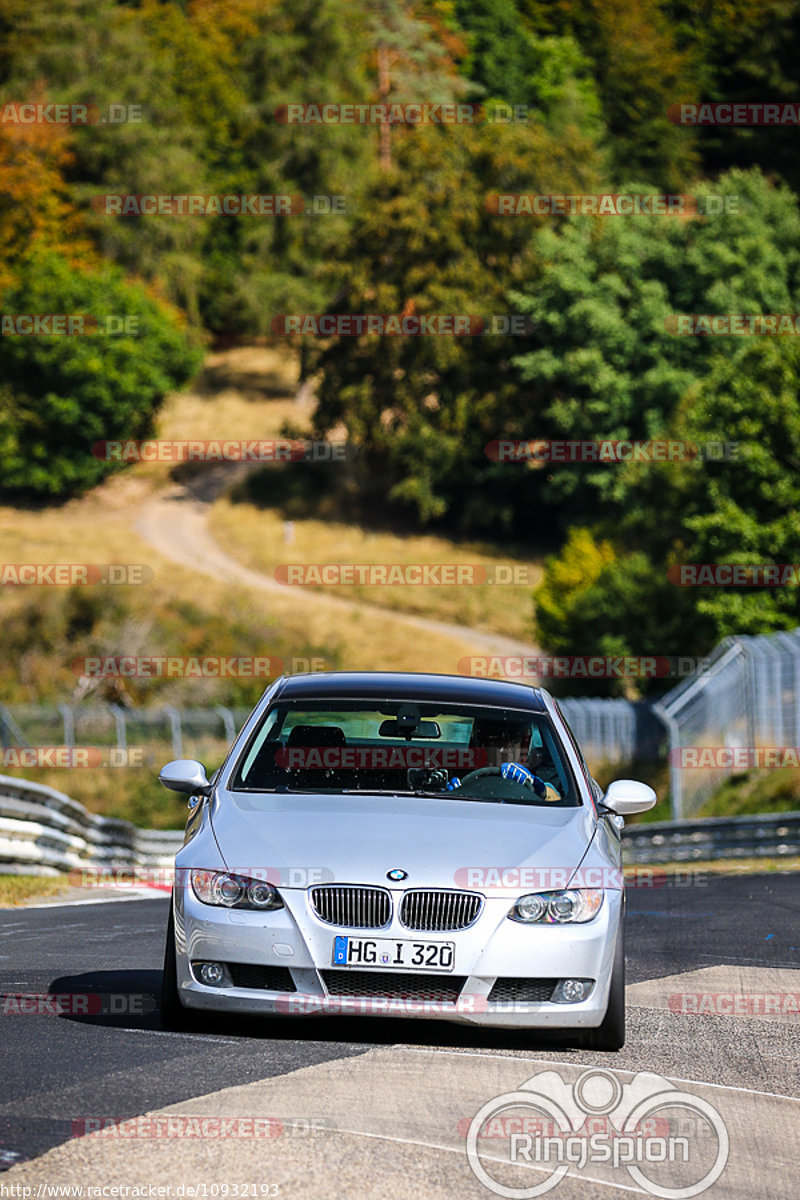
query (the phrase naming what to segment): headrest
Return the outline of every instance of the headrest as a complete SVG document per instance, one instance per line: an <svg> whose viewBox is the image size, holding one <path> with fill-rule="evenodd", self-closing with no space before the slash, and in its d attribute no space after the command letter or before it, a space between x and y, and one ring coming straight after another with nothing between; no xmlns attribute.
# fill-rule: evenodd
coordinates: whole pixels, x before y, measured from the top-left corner
<svg viewBox="0 0 800 1200"><path fill-rule="evenodd" d="M331 725L296 725L290 732L286 747L311 747L346 746L346 738L343 730L339 727Z"/></svg>

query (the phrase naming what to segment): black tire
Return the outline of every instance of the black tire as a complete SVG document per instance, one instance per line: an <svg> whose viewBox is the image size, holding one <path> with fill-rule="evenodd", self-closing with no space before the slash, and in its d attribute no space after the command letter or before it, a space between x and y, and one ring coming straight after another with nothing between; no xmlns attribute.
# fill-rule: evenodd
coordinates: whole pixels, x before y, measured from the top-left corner
<svg viewBox="0 0 800 1200"><path fill-rule="evenodd" d="M162 1027L167 1030L180 1031L192 1028L194 1024L194 1015L182 1005L178 990L177 981L173 902L171 897L167 929L162 979L160 1014Z"/></svg>
<svg viewBox="0 0 800 1200"><path fill-rule="evenodd" d="M618 932L608 1004L604 1019L599 1027L585 1031L582 1041L583 1046L588 1049L613 1052L621 1049L625 1042L625 963L624 940L624 911Z"/></svg>

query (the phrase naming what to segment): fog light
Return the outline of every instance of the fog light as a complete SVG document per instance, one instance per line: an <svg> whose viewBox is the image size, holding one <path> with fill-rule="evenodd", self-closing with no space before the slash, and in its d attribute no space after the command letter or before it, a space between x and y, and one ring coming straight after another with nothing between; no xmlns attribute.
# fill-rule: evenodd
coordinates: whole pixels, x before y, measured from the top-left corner
<svg viewBox="0 0 800 1200"><path fill-rule="evenodd" d="M551 1002L562 1003L575 1003L585 1000L591 992L594 984L594 980L567 979L559 981L551 997Z"/></svg>
<svg viewBox="0 0 800 1200"><path fill-rule="evenodd" d="M226 981L226 970L222 964L214 962L200 964L198 975L201 983L207 986L214 987L224 986Z"/></svg>

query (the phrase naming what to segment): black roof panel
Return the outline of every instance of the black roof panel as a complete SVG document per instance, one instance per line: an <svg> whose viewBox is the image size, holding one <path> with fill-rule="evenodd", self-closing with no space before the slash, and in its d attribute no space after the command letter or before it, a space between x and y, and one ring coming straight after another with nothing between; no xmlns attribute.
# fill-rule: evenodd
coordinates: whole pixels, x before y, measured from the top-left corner
<svg viewBox="0 0 800 1200"><path fill-rule="evenodd" d="M509 681L452 675L404 672L349 672L341 671L286 676L278 694L281 699L334 699L339 698L429 701L510 707L537 712L546 712L541 689Z"/></svg>

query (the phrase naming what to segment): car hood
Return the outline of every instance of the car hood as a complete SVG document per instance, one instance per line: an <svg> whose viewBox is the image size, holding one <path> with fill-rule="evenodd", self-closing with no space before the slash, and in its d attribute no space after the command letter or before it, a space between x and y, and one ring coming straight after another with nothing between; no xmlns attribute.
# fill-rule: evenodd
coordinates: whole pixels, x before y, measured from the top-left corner
<svg viewBox="0 0 800 1200"><path fill-rule="evenodd" d="M589 808L526 806L437 798L354 795L259 794L223 792L212 807L212 826L227 868L243 874L267 871L270 880L285 887L305 887L317 882L351 883L391 886L386 874L394 869L408 873L402 887L470 887L485 893L506 893L516 877L507 872L524 867L529 890L559 885L560 872L572 873L580 863L592 839L596 822ZM530 872L552 871L554 875L531 877Z"/></svg>

